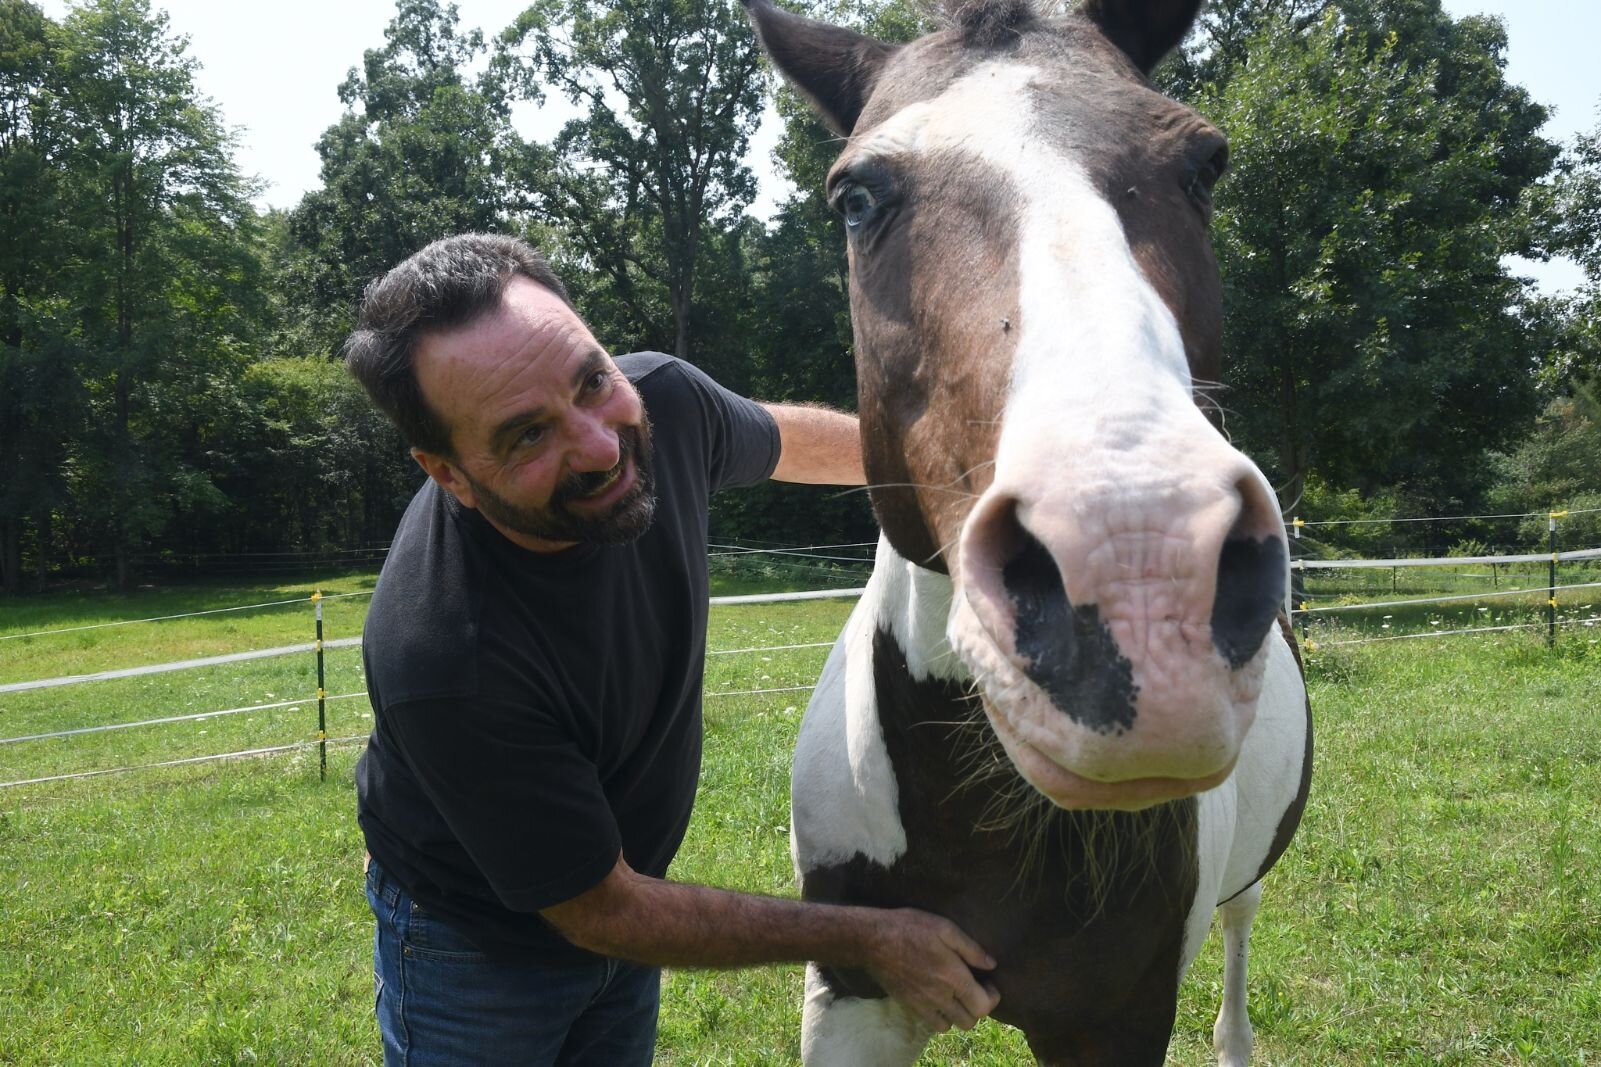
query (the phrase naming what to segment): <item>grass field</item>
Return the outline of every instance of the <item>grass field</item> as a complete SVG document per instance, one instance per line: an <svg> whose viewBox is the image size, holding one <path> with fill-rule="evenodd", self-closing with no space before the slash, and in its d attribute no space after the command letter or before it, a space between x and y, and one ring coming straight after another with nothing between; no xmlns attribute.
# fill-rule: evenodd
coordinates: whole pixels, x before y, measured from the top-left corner
<svg viewBox="0 0 1601 1067"><path fill-rule="evenodd" d="M1434 609L1374 612L1316 624L1310 674L1319 740L1314 795L1295 846L1271 878L1253 946L1252 1006L1260 1063L1308 1065L1601 1063L1601 626L1590 626L1595 596L1564 607L1566 627L1552 650L1538 632L1347 645L1341 642L1456 625ZM319 783L315 750L0 790L0 1064L365 1064L378 1060L370 971L370 920L360 893L360 836L353 819L352 776L358 745L330 751L328 781ZM0 737L299 699L292 707L0 746L0 782L307 740L316 731L313 660L305 655L0 696ZM824 648L712 657L707 677L707 758L695 820L673 876L766 893L792 893L787 845L788 761L806 692L719 697L717 693L809 685ZM666 983L658 1062L680 1066L796 1062L800 969L776 967L754 972L671 972ZM310 641L310 612L305 604L0 642L0 683ZM130 599L83 593L0 602L0 635L306 596L303 583L152 590ZM729 649L828 641L840 627L848 601L714 609L710 648ZM1210 1064L1210 1026L1220 996L1221 965L1215 940L1186 980L1170 1064ZM935 1041L924 1063L993 1065L1029 1062L1017 1034L989 1023ZM329 703L330 735L364 734L371 714L361 698ZM359 654L329 652L329 694L361 691ZM357 634L365 597L328 603L328 638ZM371 574L319 580L325 593L370 591ZM1535 619L1535 598L1490 610Z"/></svg>

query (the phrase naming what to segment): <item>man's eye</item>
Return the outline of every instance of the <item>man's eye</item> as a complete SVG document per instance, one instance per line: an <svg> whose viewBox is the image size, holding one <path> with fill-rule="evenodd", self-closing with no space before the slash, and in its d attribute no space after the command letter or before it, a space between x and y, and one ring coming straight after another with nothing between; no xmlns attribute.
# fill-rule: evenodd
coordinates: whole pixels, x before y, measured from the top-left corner
<svg viewBox="0 0 1601 1067"><path fill-rule="evenodd" d="M585 383L585 390L592 393L598 392L606 387L610 380L610 374L606 371L595 371Z"/></svg>
<svg viewBox="0 0 1601 1067"><path fill-rule="evenodd" d="M545 428L538 426L532 426L524 430L518 438L518 444L521 446L530 446L538 444L545 437Z"/></svg>

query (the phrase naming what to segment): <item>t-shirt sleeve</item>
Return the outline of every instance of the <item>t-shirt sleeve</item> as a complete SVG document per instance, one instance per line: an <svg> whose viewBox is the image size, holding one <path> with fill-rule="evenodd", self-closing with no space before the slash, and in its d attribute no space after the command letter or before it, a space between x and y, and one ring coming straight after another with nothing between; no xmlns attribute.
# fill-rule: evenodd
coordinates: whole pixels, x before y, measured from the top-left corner
<svg viewBox="0 0 1601 1067"><path fill-rule="evenodd" d="M692 402L702 415L707 447L709 486L712 492L725 488L754 485L768 479L778 464L781 444L777 426L771 415L759 404L730 391L691 364L675 360L674 364L685 386L686 402Z"/></svg>
<svg viewBox="0 0 1601 1067"><path fill-rule="evenodd" d="M463 698L400 703L384 710L385 721L422 789L506 908L528 913L568 900L597 885L609 873L621 851L621 837L600 782L597 768L553 718L508 700Z"/></svg>

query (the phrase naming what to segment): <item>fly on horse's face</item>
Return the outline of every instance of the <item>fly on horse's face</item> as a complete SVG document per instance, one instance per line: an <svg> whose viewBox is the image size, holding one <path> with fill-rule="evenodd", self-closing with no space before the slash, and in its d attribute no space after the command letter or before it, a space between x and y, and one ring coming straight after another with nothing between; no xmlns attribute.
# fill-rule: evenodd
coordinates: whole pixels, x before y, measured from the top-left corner
<svg viewBox="0 0 1601 1067"><path fill-rule="evenodd" d="M1194 402L1197 384L1217 377L1221 290L1207 233L1212 186L1226 165L1226 139L1194 112L1154 91L1144 75L1186 32L1199 0L1092 0L1074 14L1045 20L1019 0L971 4L959 26L898 48L747 1L771 58L848 140L828 179L828 196L847 223L863 442L875 507L889 542L906 560L949 573L954 589L946 636L980 690L990 722L1022 776L1062 808L1138 808L1209 789L1229 776L1252 722L1263 677L1264 640L1285 597L1287 557L1276 496L1257 468L1223 438Z"/></svg>

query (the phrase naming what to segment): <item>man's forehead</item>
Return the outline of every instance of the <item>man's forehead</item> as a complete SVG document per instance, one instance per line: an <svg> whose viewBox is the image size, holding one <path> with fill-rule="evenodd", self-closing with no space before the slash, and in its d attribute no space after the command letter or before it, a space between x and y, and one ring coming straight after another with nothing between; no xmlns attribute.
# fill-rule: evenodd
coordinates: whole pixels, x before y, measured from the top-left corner
<svg viewBox="0 0 1601 1067"><path fill-rule="evenodd" d="M460 328L426 334L417 345L414 362L419 386L431 406L457 429L464 423L495 419L500 408L513 401L525 403L546 382L542 371L561 369L576 361L588 362L597 353L606 356L580 318L558 296L529 279L517 277L508 284L499 307Z"/></svg>

